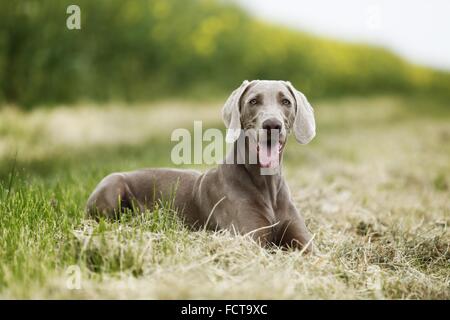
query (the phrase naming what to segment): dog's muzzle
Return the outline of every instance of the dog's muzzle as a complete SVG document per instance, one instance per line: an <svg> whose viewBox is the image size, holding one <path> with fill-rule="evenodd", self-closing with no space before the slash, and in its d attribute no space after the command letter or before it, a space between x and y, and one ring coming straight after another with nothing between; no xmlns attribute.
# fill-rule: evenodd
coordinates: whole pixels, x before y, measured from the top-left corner
<svg viewBox="0 0 450 320"><path fill-rule="evenodd" d="M270 118L263 121L262 126L258 133L258 140L257 147L258 161L259 165L263 168L275 168L279 166L280 157L284 144L284 139L282 136L283 123L279 120L275 118Z"/></svg>

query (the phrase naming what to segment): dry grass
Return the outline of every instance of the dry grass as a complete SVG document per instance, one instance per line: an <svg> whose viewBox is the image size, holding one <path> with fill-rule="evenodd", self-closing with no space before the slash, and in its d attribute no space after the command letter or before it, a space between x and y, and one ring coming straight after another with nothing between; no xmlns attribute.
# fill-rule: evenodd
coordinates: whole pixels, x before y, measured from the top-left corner
<svg viewBox="0 0 450 320"><path fill-rule="evenodd" d="M424 100L415 108L407 98L381 98L326 101L317 104L318 136L314 143L303 147L290 142L285 159L285 173L297 204L305 216L322 254L318 256L304 256L295 251L286 252L275 248L263 249L249 239L224 232L190 232L183 227L167 204L153 212L117 223L87 221L82 219L84 201L97 180L108 171L129 169L146 165L170 165L165 154L170 148L170 124L173 120L167 110L180 115L174 126L192 127L192 120L209 119L210 125L219 124L219 105L210 108L161 105L153 109L136 109L85 107L39 111L23 115L12 109L0 111L1 144L9 147L3 149L3 164L10 164L11 145L20 145L17 166L20 170L10 191L6 182L2 184L0 230L0 259L4 262L0 271L0 296L4 298L143 298L158 299L186 298L351 299L450 299L450 293L450 138L449 115L448 111L431 112L433 106ZM66 283L73 278L65 273L69 265L77 265L81 271L81 290L69 290ZM156 127L145 126L162 117ZM9 168L1 172L7 181ZM44 132L41 139L35 138L36 132ZM120 146L111 146L118 139Z"/></svg>

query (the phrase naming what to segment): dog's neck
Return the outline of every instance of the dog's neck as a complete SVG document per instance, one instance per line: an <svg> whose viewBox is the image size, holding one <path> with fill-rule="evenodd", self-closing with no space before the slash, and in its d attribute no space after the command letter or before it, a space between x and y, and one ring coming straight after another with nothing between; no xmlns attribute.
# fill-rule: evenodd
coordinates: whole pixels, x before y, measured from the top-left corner
<svg viewBox="0 0 450 320"><path fill-rule="evenodd" d="M263 168L258 164L249 163L249 157L248 155L249 151L248 144L243 150L239 147L237 142L235 142L232 149L228 154L224 166L235 166L237 172L233 178L241 180L243 175L247 175L249 179L255 187L255 189L264 194L264 199L270 199L272 207L276 204L277 196L281 186L282 180L282 168L281 164L282 160L282 152L280 155L279 165L275 168Z"/></svg>

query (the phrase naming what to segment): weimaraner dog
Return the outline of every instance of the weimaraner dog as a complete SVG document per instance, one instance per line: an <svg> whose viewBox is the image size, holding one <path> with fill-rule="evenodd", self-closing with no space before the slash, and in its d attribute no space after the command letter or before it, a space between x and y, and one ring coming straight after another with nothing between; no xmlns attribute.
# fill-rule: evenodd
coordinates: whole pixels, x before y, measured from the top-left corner
<svg viewBox="0 0 450 320"><path fill-rule="evenodd" d="M315 122L313 109L304 95L293 87L290 82L280 81L246 81L229 96L222 110L223 119L227 129L227 142L234 142L233 148L222 164L203 173L191 170L167 169L143 169L131 172L117 173L110 174L99 183L89 198L87 204L87 214L91 217L117 218L125 209L137 209L141 211L152 208L158 200L173 197L174 206L189 226L196 228L200 227L213 230L226 229L243 234L249 234L262 245L274 244L283 247L293 247L309 252L313 250L312 237L303 219L292 200L288 186L282 174L280 164L288 135L292 128L296 139L301 145L311 141L315 135ZM259 133L268 131L277 133L277 140ZM237 144L244 135L245 147L241 149ZM263 168L271 168L271 174L262 174ZM251 155L256 156L256 163L249 161ZM172 194L176 184L176 194Z"/></svg>

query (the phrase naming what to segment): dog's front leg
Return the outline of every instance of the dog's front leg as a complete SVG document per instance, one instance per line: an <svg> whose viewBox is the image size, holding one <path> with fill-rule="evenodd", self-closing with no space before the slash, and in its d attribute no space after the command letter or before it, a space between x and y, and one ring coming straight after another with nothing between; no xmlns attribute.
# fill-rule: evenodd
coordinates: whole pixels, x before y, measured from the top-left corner
<svg viewBox="0 0 450 320"><path fill-rule="evenodd" d="M246 217L244 221L238 221L238 225L241 226L239 233L243 235L249 236L252 238L263 247L268 246L273 243L273 235L274 225L266 218L262 215L257 212L252 211L248 210L245 215L240 215Z"/></svg>
<svg viewBox="0 0 450 320"><path fill-rule="evenodd" d="M276 234L276 244L283 247L290 248L294 248L302 250L307 253L311 253L316 251L314 247L313 241L313 237L306 226L305 222L303 218L293 204L290 204L290 214L287 219L280 221L280 223L277 227Z"/></svg>

